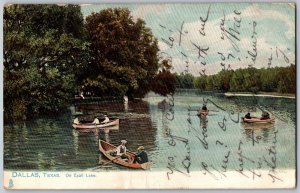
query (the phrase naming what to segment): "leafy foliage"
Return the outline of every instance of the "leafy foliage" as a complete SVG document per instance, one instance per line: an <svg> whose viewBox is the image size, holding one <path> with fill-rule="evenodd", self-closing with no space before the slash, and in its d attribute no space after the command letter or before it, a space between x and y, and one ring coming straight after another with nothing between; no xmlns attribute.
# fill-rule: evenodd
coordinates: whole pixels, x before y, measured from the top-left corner
<svg viewBox="0 0 300 193"><path fill-rule="evenodd" d="M150 90L150 83L157 72L158 68L158 58L157 54L158 50L157 41L153 36L149 28L147 28L144 21L140 19L134 21L128 9L117 8L115 9L107 9L103 10L98 13L94 13L86 18L86 28L91 44L91 49L93 53L94 60L87 66L86 72L82 79L82 83L86 91L92 92L97 95L126 95L131 98L136 97L142 97Z"/></svg>
<svg viewBox="0 0 300 193"><path fill-rule="evenodd" d="M46 114L60 111L66 108L70 103L70 98L80 91L87 92L100 96L121 96L126 95L130 98L137 97L142 97L152 88L156 92L164 95L169 92L174 92L174 74L170 73L170 68L164 65L158 73L159 65L157 40L153 36L151 31L141 19L133 19L128 9L107 9L87 17L85 24L79 5L11 5L4 8L4 96L5 120L14 120L39 114Z"/></svg>
<svg viewBox="0 0 300 193"><path fill-rule="evenodd" d="M151 85L151 90L156 93L161 95L166 96L167 94L171 94L175 92L175 86L176 78L176 74L172 73L171 72L170 70L172 66L168 60L163 60L161 63L161 70L159 70L158 74L154 77L150 85Z"/></svg>
<svg viewBox="0 0 300 193"><path fill-rule="evenodd" d="M86 64L89 56L88 43L76 37L83 37L83 17L80 11L80 7L73 5L64 6L52 5L12 5L4 8L4 96L5 118L7 120L19 119L25 115L28 116L35 114L55 112L65 108L68 104L70 97L74 96L75 79L75 75L79 69Z"/></svg>
<svg viewBox="0 0 300 193"><path fill-rule="evenodd" d="M188 73L182 73L180 74L176 74L176 82L177 88L191 89L194 88L194 76L192 74Z"/></svg>
<svg viewBox="0 0 300 193"><path fill-rule="evenodd" d="M269 92L290 93L296 93L296 69L295 65L292 65L288 67L279 67L264 69L258 69L252 68L232 70L224 70L214 75L197 77L194 82L195 88L206 90L216 90L225 92L229 91L238 92L251 92L255 93L259 91Z"/></svg>

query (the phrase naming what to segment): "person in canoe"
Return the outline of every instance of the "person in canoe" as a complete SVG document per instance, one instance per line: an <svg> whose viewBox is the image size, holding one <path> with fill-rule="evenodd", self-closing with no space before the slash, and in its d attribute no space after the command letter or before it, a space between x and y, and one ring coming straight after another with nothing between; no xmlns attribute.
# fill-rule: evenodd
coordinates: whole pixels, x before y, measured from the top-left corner
<svg viewBox="0 0 300 193"><path fill-rule="evenodd" d="M135 155L133 163L137 163L136 162L140 164L146 163L148 162L148 158L147 154L144 150L144 148L145 147L141 146L137 148L138 152L136 155Z"/></svg>
<svg viewBox="0 0 300 193"><path fill-rule="evenodd" d="M73 123L77 125L81 123L80 122L77 116L73 121Z"/></svg>
<svg viewBox="0 0 300 193"><path fill-rule="evenodd" d="M247 119L251 119L251 116L249 112L245 115L246 120Z"/></svg>
<svg viewBox="0 0 300 193"><path fill-rule="evenodd" d="M130 156L129 156L126 154L127 150L126 145L127 141L125 140L121 140L121 145L120 145L110 153L113 156L120 157L122 159L127 159L129 161L131 160Z"/></svg>
<svg viewBox="0 0 300 193"><path fill-rule="evenodd" d="M197 116L204 116L208 115L208 111L209 112L205 104L204 104L201 109L202 110L199 109L197 113Z"/></svg>
<svg viewBox="0 0 300 193"><path fill-rule="evenodd" d="M262 120L266 120L271 118L270 117L269 113L264 111L262 114L260 119Z"/></svg>
<svg viewBox="0 0 300 193"><path fill-rule="evenodd" d="M105 117L104 121L101 122L102 124L110 122L109 118L108 118L106 114Z"/></svg>
<svg viewBox="0 0 300 193"><path fill-rule="evenodd" d="M97 125L97 124L101 124L100 123L99 119L95 116L94 119L95 120L91 123Z"/></svg>

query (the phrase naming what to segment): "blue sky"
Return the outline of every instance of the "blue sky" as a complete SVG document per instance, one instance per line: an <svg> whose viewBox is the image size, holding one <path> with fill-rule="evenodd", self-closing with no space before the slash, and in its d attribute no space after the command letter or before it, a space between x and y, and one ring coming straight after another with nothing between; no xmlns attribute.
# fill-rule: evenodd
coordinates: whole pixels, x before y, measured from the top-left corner
<svg viewBox="0 0 300 193"><path fill-rule="evenodd" d="M127 7L132 13L133 18L142 18L145 22L159 42L160 55L168 58L172 60L173 70L178 73L187 71L198 77L201 73L214 74L225 68L235 69L248 67L249 65L258 68L263 68L279 66L288 66L295 63L295 8L294 4L282 3L219 3L203 4L120 4L82 5L82 11L85 17L93 12L98 12L105 8L114 7ZM208 9L209 13L207 18Z"/></svg>

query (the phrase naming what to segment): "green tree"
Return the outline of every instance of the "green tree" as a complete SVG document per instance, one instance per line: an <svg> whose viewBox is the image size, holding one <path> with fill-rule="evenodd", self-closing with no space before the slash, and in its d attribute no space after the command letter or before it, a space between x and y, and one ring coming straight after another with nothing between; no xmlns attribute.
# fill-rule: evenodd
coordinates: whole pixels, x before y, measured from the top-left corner
<svg viewBox="0 0 300 193"><path fill-rule="evenodd" d="M281 93L295 93L296 91L296 69L295 65L292 65L288 67L283 69L279 72L277 76L278 78L278 86L277 91Z"/></svg>
<svg viewBox="0 0 300 193"><path fill-rule="evenodd" d="M246 90L245 85L245 81L244 76L242 70L243 69L239 69L234 72L232 77L230 81L230 91L239 91L241 92Z"/></svg>
<svg viewBox="0 0 300 193"><path fill-rule="evenodd" d="M262 69L260 70L261 76L260 75L261 81L261 90L267 92L277 92L278 82L278 78L277 80L279 69L277 66L276 68Z"/></svg>
<svg viewBox="0 0 300 193"><path fill-rule="evenodd" d="M206 83L207 75L203 75L205 76L196 77L194 80L194 87L198 89L204 90L208 89L206 87Z"/></svg>
<svg viewBox="0 0 300 193"><path fill-rule="evenodd" d="M172 66L168 60L163 60L161 63L161 70L159 70L158 74L154 77L150 85L151 85L151 90L156 93L161 95L166 96L167 94L171 94L175 93L175 90L176 74L171 72L170 70Z"/></svg>
<svg viewBox="0 0 300 193"><path fill-rule="evenodd" d="M259 69L252 68L242 69L243 72L245 88L244 87L245 91L256 93L260 90L261 82L260 74L258 70Z"/></svg>
<svg viewBox="0 0 300 193"><path fill-rule="evenodd" d="M79 6L71 5L66 6L50 5L11 5L4 8L4 97L5 119L8 120L20 119L23 115L34 115L42 113L58 112L69 104L69 99L74 96L75 79L77 71L85 66L89 56L88 43L76 37L84 38L83 18Z"/></svg>
<svg viewBox="0 0 300 193"><path fill-rule="evenodd" d="M177 87L185 89L190 89L194 88L194 76L192 74L188 73L179 73L181 74L176 74L176 78L177 82L176 80Z"/></svg>
<svg viewBox="0 0 300 193"><path fill-rule="evenodd" d="M146 25L144 21L140 19L134 21L128 9L118 8L114 9L107 9L103 10L98 13L94 13L86 18L86 29L90 41L94 59L88 66L87 72L86 76L82 78L82 84L86 91L92 92L97 95L117 95L121 96L126 94L129 98L138 97L143 97L150 89L150 84L158 69L158 48L157 41L153 36L150 29L146 27Z"/></svg>

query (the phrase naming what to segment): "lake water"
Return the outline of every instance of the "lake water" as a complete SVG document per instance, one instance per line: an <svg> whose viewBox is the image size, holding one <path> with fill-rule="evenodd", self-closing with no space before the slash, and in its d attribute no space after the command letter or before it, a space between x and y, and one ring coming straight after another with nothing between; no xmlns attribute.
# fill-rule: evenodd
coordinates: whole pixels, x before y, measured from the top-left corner
<svg viewBox="0 0 300 193"><path fill-rule="evenodd" d="M170 171L175 169L184 173L194 170L203 170L207 169L218 171L246 169L295 169L295 126L296 118L295 99L260 97L229 97L191 92L190 91L178 93L173 97L162 97L150 93L143 101L129 102L128 107L119 102L87 104L78 105L76 108L91 116L104 112L114 118L120 118L119 130L111 130L108 134L101 131L80 132L73 129L71 112L63 115L41 118L28 122L4 126L4 168L10 170L48 170L57 171L74 170L111 171L128 169L112 163L105 164L104 166L98 165L99 161L104 162L108 161L100 153L98 147L98 140L103 139L117 146L123 138L128 141L127 148L134 152L139 145L143 145L149 157L153 164L151 170L163 170ZM277 117L274 124L253 125L241 123L241 117L249 111L256 112L251 114L259 116L262 111L258 108L270 110ZM205 99L210 112L208 116L199 118L195 110L202 106Z"/></svg>

